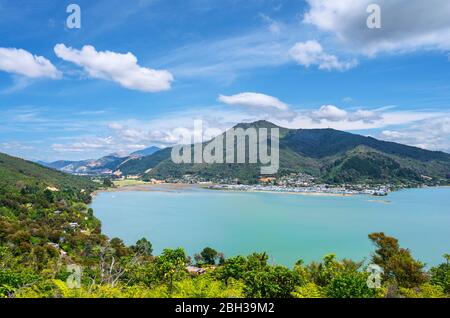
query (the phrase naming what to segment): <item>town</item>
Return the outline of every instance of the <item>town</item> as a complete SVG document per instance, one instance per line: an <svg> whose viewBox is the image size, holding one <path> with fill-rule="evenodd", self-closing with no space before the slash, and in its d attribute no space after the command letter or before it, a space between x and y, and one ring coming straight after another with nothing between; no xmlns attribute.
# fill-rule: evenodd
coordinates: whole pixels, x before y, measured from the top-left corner
<svg viewBox="0 0 450 318"><path fill-rule="evenodd" d="M355 195L360 194L378 196L386 196L391 192L397 189L411 187L411 185L375 184L363 183L359 184L329 184L323 183L310 175L302 173L293 173L286 176L274 177L262 177L254 184L243 183L240 179L234 178L228 178L208 179L195 175L187 174L180 178L168 178L164 180L152 179L146 181L152 184L160 184L164 183L173 184L184 184L199 185L208 189L215 190L246 191L293 193L325 194L338 195Z"/></svg>

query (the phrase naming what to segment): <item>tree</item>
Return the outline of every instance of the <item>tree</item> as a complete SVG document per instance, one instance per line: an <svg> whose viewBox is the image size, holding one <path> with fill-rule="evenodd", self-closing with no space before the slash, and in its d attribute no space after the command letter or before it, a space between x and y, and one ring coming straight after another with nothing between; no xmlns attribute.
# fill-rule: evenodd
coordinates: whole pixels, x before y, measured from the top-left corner
<svg viewBox="0 0 450 318"><path fill-rule="evenodd" d="M294 292L291 293L294 298L325 298L326 295L323 292L321 287L316 285L316 284L309 282L311 283L306 283L305 285L298 287L296 287Z"/></svg>
<svg viewBox="0 0 450 318"><path fill-rule="evenodd" d="M397 239L387 236L383 233L373 233L368 236L377 248L372 258L372 262L380 266L384 270L383 278L386 280L395 282L398 286L408 288L417 287L424 283L427 279L423 270L424 264L414 259L409 250L400 247Z"/></svg>
<svg viewBox="0 0 450 318"><path fill-rule="evenodd" d="M425 283L419 287L411 288L401 288L400 291L402 296L408 298L446 298L447 295L445 294L444 290L441 286L428 283Z"/></svg>
<svg viewBox="0 0 450 318"><path fill-rule="evenodd" d="M247 262L246 258L242 256L238 256L229 258L225 261L224 265L216 270L214 274L227 284L229 280L233 279L236 280L240 280L244 274Z"/></svg>
<svg viewBox="0 0 450 318"><path fill-rule="evenodd" d="M326 288L327 296L334 298L372 298L376 296L376 290L368 287L367 282L368 274L355 271L349 272L344 272L337 275Z"/></svg>
<svg viewBox="0 0 450 318"><path fill-rule="evenodd" d="M156 268L159 279L166 282L169 288L169 294L172 294L173 290L173 284L175 280L182 277L185 272L185 268L187 261L184 249L179 248L174 250L172 249L165 249L162 254L156 260Z"/></svg>
<svg viewBox="0 0 450 318"><path fill-rule="evenodd" d="M145 238L141 238L143 239L138 240L132 248L134 252L144 256L152 256L153 250L152 244Z"/></svg>
<svg viewBox="0 0 450 318"><path fill-rule="evenodd" d="M107 188L113 187L114 185L114 183L110 180L112 179L106 178L104 179L103 180L103 186Z"/></svg>
<svg viewBox="0 0 450 318"><path fill-rule="evenodd" d="M445 293L450 294L450 254L445 254L444 257L446 259L446 263L444 263L430 269L431 278L431 282L434 286L435 285L441 286Z"/></svg>
<svg viewBox="0 0 450 318"><path fill-rule="evenodd" d="M336 254L330 254L323 257L323 261L319 263L315 262L310 263L306 268L308 274L312 281L317 285L321 287L326 287L343 269L343 265L336 260Z"/></svg>
<svg viewBox="0 0 450 318"><path fill-rule="evenodd" d="M112 249L113 247L116 256L120 257L127 256L129 255L129 251L122 240L118 238L113 238L112 240L111 238L110 245Z"/></svg>
<svg viewBox="0 0 450 318"><path fill-rule="evenodd" d="M301 281L294 271L282 266L268 266L268 265L261 268L255 269L244 274L244 285L245 283L244 292L246 297L255 298L290 298L292 293Z"/></svg>
<svg viewBox="0 0 450 318"><path fill-rule="evenodd" d="M216 260L218 257L218 252L212 248L208 247L207 247L203 249L200 254L202 262L207 265L214 265L216 264Z"/></svg>

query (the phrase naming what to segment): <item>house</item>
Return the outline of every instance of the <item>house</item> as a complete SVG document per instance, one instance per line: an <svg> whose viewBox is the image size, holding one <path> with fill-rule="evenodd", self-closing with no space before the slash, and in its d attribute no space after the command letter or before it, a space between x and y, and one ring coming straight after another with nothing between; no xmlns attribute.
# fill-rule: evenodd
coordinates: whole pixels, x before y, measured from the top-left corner
<svg viewBox="0 0 450 318"><path fill-rule="evenodd" d="M205 269L196 267L194 266L187 266L186 269L187 270L189 274L197 275L201 275L205 273L206 271Z"/></svg>
<svg viewBox="0 0 450 318"><path fill-rule="evenodd" d="M260 178L258 181L261 183L271 183L275 181L277 179L273 177L263 177L265 178Z"/></svg>

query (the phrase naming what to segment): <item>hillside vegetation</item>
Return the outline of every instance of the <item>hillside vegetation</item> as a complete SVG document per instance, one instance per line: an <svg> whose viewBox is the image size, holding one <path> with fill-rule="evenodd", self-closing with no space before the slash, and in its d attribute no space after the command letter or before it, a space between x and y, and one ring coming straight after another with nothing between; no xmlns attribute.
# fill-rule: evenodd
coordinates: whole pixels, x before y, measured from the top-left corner
<svg viewBox="0 0 450 318"><path fill-rule="evenodd" d="M380 140L331 129L289 129L278 127L280 131L280 168L277 175L280 176L292 173L306 173L324 182L336 183L359 182L379 183L383 182L400 183L419 183L431 181L435 184L447 184L450 180L450 155L444 152L430 151L418 148ZM222 179L238 179L245 183L253 183L260 178L261 164L174 164L170 157L171 149L167 148L148 156L130 161L118 168L124 175L135 174L142 175L146 178L178 178L188 174L195 175L207 180L216 181ZM264 120L249 124L240 124L235 127L246 129L251 127L260 128L278 128L273 124Z"/></svg>
<svg viewBox="0 0 450 318"><path fill-rule="evenodd" d="M144 237L131 246L126 246L120 238L110 239L101 233L101 225L87 205L91 201L90 192L98 186L85 178L63 174L20 159L1 154L0 175L0 297L13 298L129 298L156 297L234 298L238 297L259 298L317 298L434 297L448 297L450 292L450 256L446 255L447 261L426 271L423 264L414 258L408 249L401 248L397 240L382 233L374 233L368 236L376 248L371 261L384 269L378 288L371 288L367 282L374 280L361 261L338 260L334 254L324 256L322 261L305 264L300 258L292 268L271 264L267 253L254 253L248 256L227 257L209 246L190 258L182 248L164 250L161 255L153 255L153 245ZM370 174L372 167L365 172Z"/></svg>
<svg viewBox="0 0 450 318"><path fill-rule="evenodd" d="M79 190L84 189L88 191L91 191L97 187L90 179L71 175L65 173L41 166L41 165L0 153L0 187L5 188L6 187L19 189L26 185L30 186L53 187L60 189L75 189Z"/></svg>

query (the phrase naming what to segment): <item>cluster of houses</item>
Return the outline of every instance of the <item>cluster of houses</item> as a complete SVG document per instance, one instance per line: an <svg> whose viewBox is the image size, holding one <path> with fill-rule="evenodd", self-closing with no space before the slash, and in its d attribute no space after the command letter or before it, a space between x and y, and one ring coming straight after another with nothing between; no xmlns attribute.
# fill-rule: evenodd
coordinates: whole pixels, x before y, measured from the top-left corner
<svg viewBox="0 0 450 318"><path fill-rule="evenodd" d="M302 173L293 173L286 176L278 177L263 177L258 180L260 184L267 185L285 186L290 187L302 187L309 186L314 184L315 178L310 175Z"/></svg>
<svg viewBox="0 0 450 318"><path fill-rule="evenodd" d="M365 194L377 196L385 196L396 187L390 184L384 185L354 184L331 185L327 184L319 184L316 178L306 173L292 173L287 175L278 177L272 176L261 177L256 185L252 185L242 184L240 180L236 178L227 178L211 180L204 178L194 174L187 174L177 178L168 178L164 180L152 179L147 181L152 184L161 184L165 183L210 185L209 188L216 189L223 189L245 191L259 191L284 192L317 193L340 194L344 195Z"/></svg>

